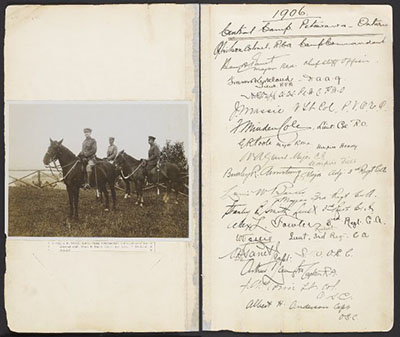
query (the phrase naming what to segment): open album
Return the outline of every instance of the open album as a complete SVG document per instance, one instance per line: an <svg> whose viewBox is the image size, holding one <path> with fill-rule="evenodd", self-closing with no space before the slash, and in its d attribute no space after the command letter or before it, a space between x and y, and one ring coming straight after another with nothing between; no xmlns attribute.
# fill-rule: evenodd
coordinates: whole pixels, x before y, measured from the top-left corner
<svg viewBox="0 0 400 337"><path fill-rule="evenodd" d="M392 8L386 5L309 5L305 4L247 5L144 4L140 5L101 5L7 6L4 41L6 178L5 218L6 246L5 302L9 330L20 332L139 332L228 330L239 332L341 332L388 331L393 327L394 175L392 27Z"/></svg>

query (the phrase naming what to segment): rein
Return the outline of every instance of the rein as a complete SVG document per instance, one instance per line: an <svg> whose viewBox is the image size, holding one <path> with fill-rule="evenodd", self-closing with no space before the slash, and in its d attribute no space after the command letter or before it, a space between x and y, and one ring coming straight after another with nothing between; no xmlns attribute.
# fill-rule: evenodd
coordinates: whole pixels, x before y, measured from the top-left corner
<svg viewBox="0 0 400 337"><path fill-rule="evenodd" d="M59 167L56 162L56 160L52 160L49 164L48 166L50 169L52 175L55 176L57 175L55 174L54 173L52 169L51 163L55 164L54 165L54 168L59 172L57 173L61 173L59 169Z"/></svg>
<svg viewBox="0 0 400 337"><path fill-rule="evenodd" d="M66 175L62 177L61 181L67 178L67 177L75 167L79 161L79 159L77 159L71 168L67 173ZM66 166L68 166L67 164Z"/></svg>
<svg viewBox="0 0 400 337"><path fill-rule="evenodd" d="M140 167L143 166L143 162L141 162L134 171L129 174L128 176L124 176L122 167L121 170L121 172L120 172L123 179L127 180L128 179L135 174Z"/></svg>
<svg viewBox="0 0 400 337"><path fill-rule="evenodd" d="M63 176L60 180L59 178L58 181L62 181L65 180L75 167L79 161L79 159L75 159L75 161L73 161L63 166L59 165L56 164L57 159L55 159L51 161L49 165L48 165L53 176L57 176L53 173L51 163L55 164L54 165L54 168L57 169L57 170L60 175L60 172ZM73 165L66 174L65 176L64 176L62 171L59 170L59 167L64 168L68 167L68 166L72 165L73 163Z"/></svg>

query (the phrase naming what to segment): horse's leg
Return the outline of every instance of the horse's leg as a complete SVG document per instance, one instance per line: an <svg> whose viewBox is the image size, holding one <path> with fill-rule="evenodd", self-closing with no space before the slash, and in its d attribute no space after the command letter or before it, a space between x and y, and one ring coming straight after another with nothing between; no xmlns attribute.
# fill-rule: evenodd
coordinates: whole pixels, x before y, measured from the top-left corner
<svg viewBox="0 0 400 337"><path fill-rule="evenodd" d="M116 195L115 186L112 182L110 185L110 187L111 193L113 205L113 210L116 210Z"/></svg>
<svg viewBox="0 0 400 337"><path fill-rule="evenodd" d="M105 211L109 211L109 197L107 189L105 183L103 184L101 184L101 190L104 194L105 198Z"/></svg>
<svg viewBox="0 0 400 337"><path fill-rule="evenodd" d="M131 194L131 190L130 181L128 180L124 180L125 184L125 194L124 199L130 198Z"/></svg>
<svg viewBox="0 0 400 337"><path fill-rule="evenodd" d="M144 202L143 195L144 180L142 181L138 179L137 189L138 191L138 198L140 207L143 207Z"/></svg>
<svg viewBox="0 0 400 337"><path fill-rule="evenodd" d="M129 182L125 179L123 179L125 186L125 190L124 199L127 199L128 197L128 191L129 187L128 186Z"/></svg>
<svg viewBox="0 0 400 337"><path fill-rule="evenodd" d="M136 179L134 179L135 188L136 198L135 205L138 205L139 204L139 200L140 194L139 196L138 180Z"/></svg>
<svg viewBox="0 0 400 337"><path fill-rule="evenodd" d="M164 195L163 199L164 203L168 203L169 199L169 195L171 190L171 184L168 180L166 183L167 190L166 188L166 193Z"/></svg>
<svg viewBox="0 0 400 337"><path fill-rule="evenodd" d="M70 186L66 186L69 200L70 211L69 214L69 218L72 218L73 216L74 211L73 208L73 195L72 190Z"/></svg>
<svg viewBox="0 0 400 337"><path fill-rule="evenodd" d="M174 183L175 197L175 204L178 204L178 199L179 189L180 191L179 183Z"/></svg>
<svg viewBox="0 0 400 337"><path fill-rule="evenodd" d="M78 186L76 186L73 195L74 193L74 203L75 215L75 219L78 219L79 217L78 213L79 197L79 193L80 191Z"/></svg>

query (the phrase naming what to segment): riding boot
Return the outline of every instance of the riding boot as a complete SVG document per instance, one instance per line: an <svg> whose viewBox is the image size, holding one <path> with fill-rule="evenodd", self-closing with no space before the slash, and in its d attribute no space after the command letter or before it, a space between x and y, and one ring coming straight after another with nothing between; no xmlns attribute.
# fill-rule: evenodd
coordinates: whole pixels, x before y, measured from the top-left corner
<svg viewBox="0 0 400 337"><path fill-rule="evenodd" d="M88 172L88 170L86 174L85 189L90 189L90 182L91 172Z"/></svg>
<svg viewBox="0 0 400 337"><path fill-rule="evenodd" d="M86 169L83 169L83 181L84 179L82 186L81 186L84 190L87 189L88 182L87 173Z"/></svg>

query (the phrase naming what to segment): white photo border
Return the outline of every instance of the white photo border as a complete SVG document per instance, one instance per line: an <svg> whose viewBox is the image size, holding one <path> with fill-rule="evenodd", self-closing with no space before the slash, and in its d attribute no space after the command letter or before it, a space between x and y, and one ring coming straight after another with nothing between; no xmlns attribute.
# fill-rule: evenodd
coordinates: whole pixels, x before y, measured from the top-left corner
<svg viewBox="0 0 400 337"><path fill-rule="evenodd" d="M5 150L5 187L4 212L5 230L6 238L9 240L49 241L121 241L144 242L189 242L193 240L194 235L193 230L193 209L195 209L193 193L193 184L195 183L193 179L194 171L193 164L196 162L193 156L193 150L192 137L193 133L192 126L194 109L192 109L193 102L186 100L124 100L112 101L94 100L90 101L86 100L83 101L75 100L10 100L5 102L5 128L4 132ZM189 176L188 227L188 237L184 238L169 238L113 237L46 237L24 236L8 236L8 206L9 174L9 111L10 105L16 105L18 104L32 105L37 104L82 104L108 104L112 105L117 104L130 104L134 105L139 104L151 104L155 105L180 104L187 106L188 120L188 154Z"/></svg>

